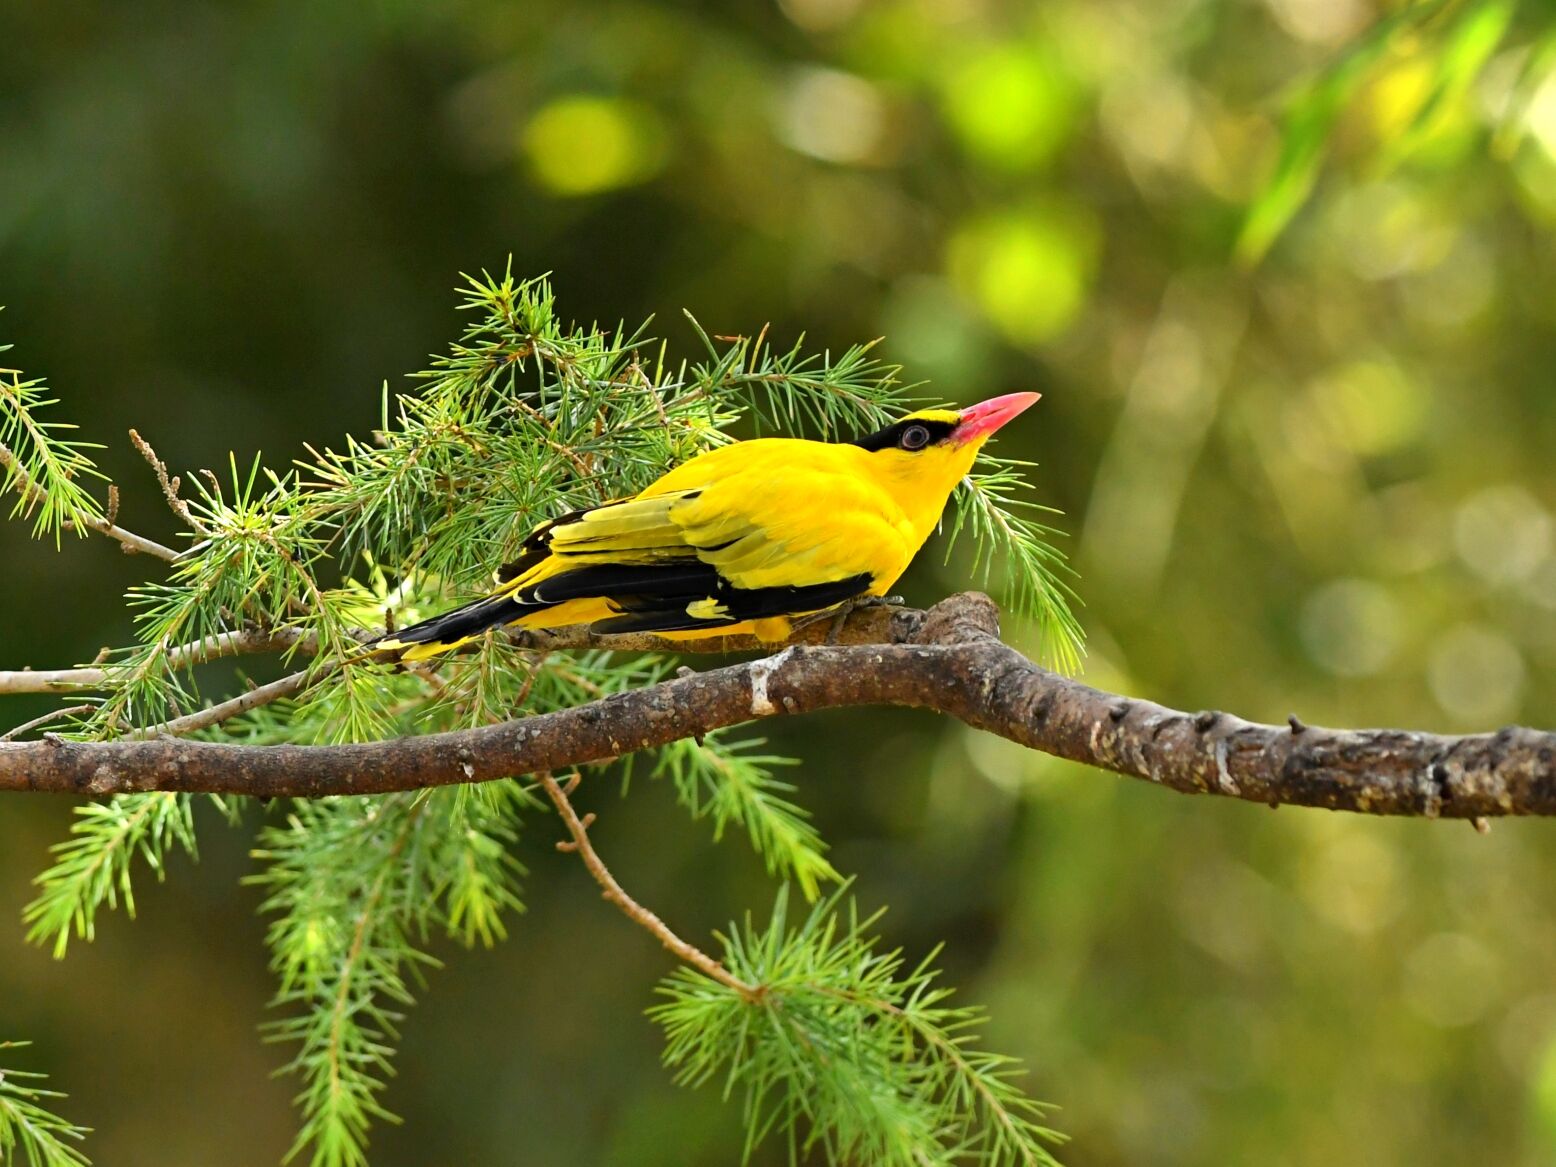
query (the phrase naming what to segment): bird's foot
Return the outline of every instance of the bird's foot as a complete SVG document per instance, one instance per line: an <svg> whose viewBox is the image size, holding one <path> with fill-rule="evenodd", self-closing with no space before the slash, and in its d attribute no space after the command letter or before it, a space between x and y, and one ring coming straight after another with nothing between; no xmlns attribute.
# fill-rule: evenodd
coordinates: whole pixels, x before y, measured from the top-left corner
<svg viewBox="0 0 1556 1167"><path fill-rule="evenodd" d="M906 603L903 596L876 596L872 595L859 598L854 603L855 609L865 609L877 607L901 607Z"/></svg>
<svg viewBox="0 0 1556 1167"><path fill-rule="evenodd" d="M902 606L905 602L901 596L876 596L872 595L854 598L832 608L795 619L792 624L791 635L818 623L827 622L831 624L825 643L835 645L848 618L854 611L886 606Z"/></svg>
<svg viewBox="0 0 1556 1167"><path fill-rule="evenodd" d="M854 612L879 607L903 605L904 601L900 596L879 596L870 595L852 598L834 609L831 626L824 642L829 645L836 645L849 618Z"/></svg>
<svg viewBox="0 0 1556 1167"><path fill-rule="evenodd" d="M825 639L825 643L830 646L835 646L838 642L842 631L849 617L855 609L852 601L840 606L832 620L829 630Z"/></svg>

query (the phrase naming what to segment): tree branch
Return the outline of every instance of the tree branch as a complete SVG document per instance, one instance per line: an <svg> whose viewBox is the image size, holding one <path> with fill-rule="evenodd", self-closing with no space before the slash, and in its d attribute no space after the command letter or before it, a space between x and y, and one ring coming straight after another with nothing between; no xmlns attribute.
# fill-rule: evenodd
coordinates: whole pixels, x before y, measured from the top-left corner
<svg viewBox="0 0 1556 1167"><path fill-rule="evenodd" d="M165 739L188 734L213 726L256 708L286 698L296 696L322 677L322 675L311 676L307 670L300 670L268 683L254 688L227 700L151 727L132 731L131 737Z"/></svg>
<svg viewBox="0 0 1556 1167"><path fill-rule="evenodd" d="M1189 713L1097 690L1041 668L998 640L996 608L986 597L966 592L926 611L860 612L852 619L885 620L888 644L793 645L771 657L685 676L574 708L474 729L368 744L258 747L172 740L0 743L0 789L97 794L154 790L235 793L265 798L363 794L487 780L596 762L761 718L851 706L888 705L935 709L1034 749L1188 793L1218 794L1273 805L1300 805L1392 815L1464 818L1556 814L1556 735L1519 728L1455 737L1398 730L1337 730L1256 724L1222 712Z"/></svg>
<svg viewBox="0 0 1556 1167"><path fill-rule="evenodd" d="M557 843L558 850L576 851L602 890L603 897L615 905L628 917L651 933L674 956L711 978L733 989L749 1002L761 996L760 987L749 984L732 975L725 967L701 950L679 937L656 914L633 899L620 885L593 848L587 832L594 819L592 813L580 819L567 796L577 784L576 774L565 789L549 771L541 771L536 775L569 831L572 840Z"/></svg>
<svg viewBox="0 0 1556 1167"><path fill-rule="evenodd" d="M0 734L0 742L11 741L30 731L41 727L57 720L93 712L96 707L87 703L53 710L31 719Z"/></svg>
<svg viewBox="0 0 1556 1167"><path fill-rule="evenodd" d="M116 540L126 553L145 553L170 563L179 559L179 553L155 541L118 526L109 518L86 517L78 521L87 529ZM0 469L11 473L14 486L23 496L30 509L42 500L44 492L26 473L25 469L9 448L0 444Z"/></svg>
<svg viewBox="0 0 1556 1167"><path fill-rule="evenodd" d="M177 670L231 656L283 651L297 645L305 652L314 652L317 637L294 628L273 629L247 629L222 633L169 649L166 658L167 669ZM0 670L0 695L79 692L112 687L115 679L114 667L84 666L70 669L50 670Z"/></svg>

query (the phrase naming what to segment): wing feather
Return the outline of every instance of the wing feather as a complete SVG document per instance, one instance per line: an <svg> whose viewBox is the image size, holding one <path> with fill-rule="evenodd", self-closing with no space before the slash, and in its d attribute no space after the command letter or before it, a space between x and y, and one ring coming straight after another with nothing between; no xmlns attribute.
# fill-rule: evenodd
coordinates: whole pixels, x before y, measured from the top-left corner
<svg viewBox="0 0 1556 1167"><path fill-rule="evenodd" d="M820 610L891 584L913 553L897 506L875 482L853 472L836 447L794 440L748 442L706 455L676 470L639 496L568 514L536 529L525 545L524 571L511 576L503 591L525 607L543 607L583 597L605 598L621 615L608 622L614 631L714 628L748 620Z"/></svg>

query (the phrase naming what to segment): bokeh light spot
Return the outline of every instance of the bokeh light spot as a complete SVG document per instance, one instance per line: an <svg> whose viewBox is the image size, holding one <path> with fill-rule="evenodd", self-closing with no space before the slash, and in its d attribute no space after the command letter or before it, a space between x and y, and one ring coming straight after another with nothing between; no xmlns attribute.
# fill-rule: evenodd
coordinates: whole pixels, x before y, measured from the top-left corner
<svg viewBox="0 0 1556 1167"><path fill-rule="evenodd" d="M1266 0L1267 5L1282 28L1295 38L1306 42L1327 45L1335 45L1351 37L1367 24L1373 15L1371 7L1362 0Z"/></svg>
<svg viewBox="0 0 1556 1167"><path fill-rule="evenodd" d="M949 269L954 282L1008 338L1018 343L1039 343L1053 338L1072 323L1086 303L1098 244L1097 230L1091 218L1077 208L1053 207L1031 211L1006 211L976 218L962 224L951 237L948 252Z"/></svg>
<svg viewBox="0 0 1556 1167"><path fill-rule="evenodd" d="M1195 126L1195 107L1189 88L1182 79L1169 73L1161 72L1120 81L1104 89L1099 114L1108 136L1131 162L1163 167L1176 165L1185 153Z"/></svg>
<svg viewBox="0 0 1556 1167"><path fill-rule="evenodd" d="M1373 933L1393 919L1403 906L1399 865L1394 852L1372 834L1347 828L1338 831L1304 856L1301 889L1305 899L1317 914L1347 931L1360 935Z"/></svg>
<svg viewBox="0 0 1556 1167"><path fill-rule="evenodd" d="M1556 70L1545 77L1528 102L1524 115L1524 126L1551 158L1556 159Z"/></svg>
<svg viewBox="0 0 1556 1167"><path fill-rule="evenodd" d="M1453 629L1441 638L1429 659L1428 678L1433 695L1442 708L1461 722L1485 727L1510 721L1516 716L1525 675L1523 658L1515 645L1500 631L1478 625L1466 624Z"/></svg>
<svg viewBox="0 0 1556 1167"><path fill-rule="evenodd" d="M1521 486L1507 484L1486 488L1472 495L1459 505L1454 518L1454 546L1460 558L1471 571L1493 584L1514 584L1530 579L1549 557L1552 550L1552 517L1531 494Z"/></svg>
<svg viewBox="0 0 1556 1167"><path fill-rule="evenodd" d="M1385 455L1409 444L1421 434L1426 418L1426 394L1418 382L1410 380L1396 364L1381 360L1360 360L1341 367L1314 383L1311 389L1312 402L1334 442L1361 456Z"/></svg>
<svg viewBox="0 0 1556 1167"><path fill-rule="evenodd" d="M945 116L965 149L983 162L1003 169L1026 170L1046 162L1063 142L1073 121L1072 84L1045 52L1033 46L1006 44L976 52L961 59L945 76L942 95Z"/></svg>
<svg viewBox="0 0 1556 1167"><path fill-rule="evenodd" d="M605 96L573 95L551 101L533 116L522 131L522 147L537 181L555 194L570 196L588 195L640 183L656 174L665 161L667 140L662 122L652 110L638 102Z"/></svg>
<svg viewBox="0 0 1556 1167"><path fill-rule="evenodd" d="M1434 83L1434 62L1426 54L1418 54L1398 61L1383 73L1372 88L1371 111L1376 135L1380 141L1387 142L1404 132L1417 118L1432 92Z"/></svg>
<svg viewBox="0 0 1556 1167"><path fill-rule="evenodd" d="M778 129L781 138L792 148L816 158L841 163L856 163L874 160L880 151L886 123L886 108L876 88L857 76L831 69L808 68L798 72L786 91L778 112Z"/></svg>
<svg viewBox="0 0 1556 1167"><path fill-rule="evenodd" d="M1335 204L1336 238L1354 272L1366 279L1381 280L1431 268L1445 260L1452 250L1458 227L1446 217L1444 209L1430 202L1410 187L1396 183L1376 183L1347 191Z"/></svg>
<svg viewBox="0 0 1556 1167"><path fill-rule="evenodd" d="M1460 933L1440 933L1429 937L1419 945L1406 962L1404 996L1413 1009L1431 1024L1444 1028L1453 1028L1470 1024L1481 1018L1498 997L1501 987L1501 966L1495 954L1474 937Z"/></svg>
<svg viewBox="0 0 1556 1167"><path fill-rule="evenodd" d="M1402 622L1397 604L1384 587L1372 581L1353 578L1333 581L1313 593L1304 605L1301 616L1301 631L1304 644L1314 660L1330 672L1343 676L1363 676L1377 673L1390 662L1400 643Z"/></svg>
<svg viewBox="0 0 1556 1167"><path fill-rule="evenodd" d="M864 0L779 0L779 7L792 22L799 27L812 32L824 32L836 29L850 21L860 10Z"/></svg>
<svg viewBox="0 0 1556 1167"><path fill-rule="evenodd" d="M1496 293L1496 269L1485 244L1468 231L1458 237L1450 253L1443 262L1423 271L1413 273L1401 286L1406 309L1425 328L1432 331L1461 328L1474 323L1493 305Z"/></svg>

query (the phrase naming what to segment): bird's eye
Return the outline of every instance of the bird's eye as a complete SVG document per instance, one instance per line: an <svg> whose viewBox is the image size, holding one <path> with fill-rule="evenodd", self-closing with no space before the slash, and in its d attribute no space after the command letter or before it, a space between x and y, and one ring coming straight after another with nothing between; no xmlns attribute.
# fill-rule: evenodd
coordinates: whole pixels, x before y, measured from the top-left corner
<svg viewBox="0 0 1556 1167"><path fill-rule="evenodd" d="M913 425L906 428L902 433L899 443L902 449L911 451L921 449L929 443L931 435L928 429L921 425Z"/></svg>

